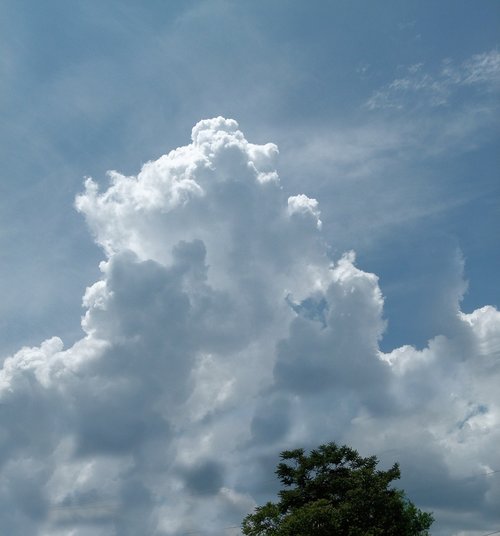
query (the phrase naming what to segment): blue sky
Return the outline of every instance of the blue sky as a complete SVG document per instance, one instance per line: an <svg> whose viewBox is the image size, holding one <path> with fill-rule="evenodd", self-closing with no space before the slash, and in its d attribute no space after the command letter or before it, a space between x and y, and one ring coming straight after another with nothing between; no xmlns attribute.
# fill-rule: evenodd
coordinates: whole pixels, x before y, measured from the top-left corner
<svg viewBox="0 0 500 536"><path fill-rule="evenodd" d="M500 527L492 505L499 496L498 477L461 489L460 479L500 468L494 446L498 435L499 399L494 388L499 368L499 247L498 115L500 7L496 1L272 2L186 1L180 2L6 1L0 6L0 252L0 350L5 408L34 428L28 439L16 427L16 419L6 418L1 495L12 513L11 534L126 534L123 530L177 535L192 529L217 534L275 491L257 480L260 473L271 472L278 451L301 442L346 441L367 454L393 449L409 475L405 485L422 506L436 511L436 534L475 536ZM430 447L418 454L429 467L430 486L461 490L447 502L426 493L409 452L426 439ZM83 477L109 459L109 479L118 484L100 497L98 475ZM23 459L37 467L37 487L28 493ZM138 512L135 529L119 525L131 503ZM81 489L64 492L64 483L81 476ZM93 518L78 512L88 503L99 506ZM100 191L84 190L84 177L92 177ZM184 508L178 510L172 497L180 490ZM254 474L246 474L237 460L247 460ZM203 119L227 117L200 124L191 140L191 129ZM306 387L325 380L315 395ZM27 409L20 400L27 400L43 413ZM161 157L177 147L181 156ZM144 453L155 452L147 468ZM69 369L83 380L68 379ZM116 169L113 184L105 175ZM202 523L207 511L217 513ZM162 447L172 465L161 458Z"/></svg>

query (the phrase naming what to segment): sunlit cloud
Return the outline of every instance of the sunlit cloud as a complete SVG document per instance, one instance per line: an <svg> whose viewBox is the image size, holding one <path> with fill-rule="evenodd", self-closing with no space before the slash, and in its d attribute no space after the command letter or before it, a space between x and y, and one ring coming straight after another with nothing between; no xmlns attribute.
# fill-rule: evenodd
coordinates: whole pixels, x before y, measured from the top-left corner
<svg viewBox="0 0 500 536"><path fill-rule="evenodd" d="M379 347L386 328L383 291L377 276L358 267L353 251L333 258L328 240L322 235L321 200L300 192L288 196L276 171L279 150L273 143L255 144L248 141L235 120L219 117L201 121L193 128L191 142L145 164L135 177L112 172L106 187L89 178L76 202L105 258L100 265L101 277L84 294L83 338L67 349L57 336L33 348L23 348L6 359L0 374L1 444L0 502L4 529L13 534L75 534L178 534L201 530L214 535L235 529L245 514L269 495L271 467L282 448L334 440L348 442L367 454L396 451L408 476L405 485L422 507L453 513L468 499L475 516L492 517L500 492L493 478L462 490L459 502L445 498L470 471L483 472L500 467L498 450L500 410L498 404L500 313L490 305L468 314L459 310L464 285L452 286L443 305L443 332L421 349L408 345L383 353ZM444 491L439 497L420 492L423 481ZM462 259L457 256L457 273L461 275Z"/></svg>

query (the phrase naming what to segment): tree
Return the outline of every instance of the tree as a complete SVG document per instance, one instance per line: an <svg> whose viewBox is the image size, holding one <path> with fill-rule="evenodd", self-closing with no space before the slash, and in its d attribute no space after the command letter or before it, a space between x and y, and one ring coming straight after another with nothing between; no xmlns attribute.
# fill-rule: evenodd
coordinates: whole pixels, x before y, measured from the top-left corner
<svg viewBox="0 0 500 536"><path fill-rule="evenodd" d="M376 470L378 461L375 455L364 459L354 450L346 446L338 446L332 442L312 450L308 456L303 449L281 452L281 460L275 472L285 488L279 492L279 503L269 502L265 505L257 508L243 520L242 527L243 535L252 536L426 536L433 521L432 515L421 511L406 498L403 491L389 487L392 481L400 478L400 470L397 462L388 471Z"/></svg>

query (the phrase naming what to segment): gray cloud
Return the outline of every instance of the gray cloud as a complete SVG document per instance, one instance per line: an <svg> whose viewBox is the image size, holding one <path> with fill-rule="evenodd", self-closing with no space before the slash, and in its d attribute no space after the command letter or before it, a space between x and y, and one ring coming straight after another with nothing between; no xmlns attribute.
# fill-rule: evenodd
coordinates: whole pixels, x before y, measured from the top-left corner
<svg viewBox="0 0 500 536"><path fill-rule="evenodd" d="M100 189L90 178L76 203L107 258L100 264L101 278L84 293L83 338L67 349L57 337L34 348L24 348L6 360L0 373L0 489L2 516L11 534L35 535L74 534L156 534L175 535L201 529L208 534L221 534L221 526L238 525L243 515L275 488L270 481L278 452L283 448L332 440L347 441L367 454L391 451L402 461L405 487L425 506L449 517L469 503L469 520L494 519L493 507L500 491L494 479L484 479L459 489L458 483L471 474L500 468L498 452L500 313L488 305L467 315L458 309L463 290L461 257L454 257L457 277L442 295L440 310L447 314L441 330L422 350L407 345L385 353L379 347L386 325L383 314L384 299L376 276L357 268L353 252L333 261L321 232L319 202L305 195L289 196L282 188L275 167L278 149L273 144L257 145L248 142L235 121L219 117L196 124L191 143L144 165L137 177L111 173L108 189ZM442 493L424 493L427 484Z"/></svg>
<svg viewBox="0 0 500 536"><path fill-rule="evenodd" d="M206 496L214 495L221 489L224 482L224 467L219 463L212 460L200 461L194 466L188 467L182 472L185 484L190 493L195 495Z"/></svg>

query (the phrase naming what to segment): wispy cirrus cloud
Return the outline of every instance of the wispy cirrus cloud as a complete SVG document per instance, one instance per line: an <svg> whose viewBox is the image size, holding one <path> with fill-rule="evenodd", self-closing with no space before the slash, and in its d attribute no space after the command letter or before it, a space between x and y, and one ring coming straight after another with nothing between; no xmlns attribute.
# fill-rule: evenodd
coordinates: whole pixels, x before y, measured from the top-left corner
<svg viewBox="0 0 500 536"><path fill-rule="evenodd" d="M373 93L371 97L365 102L365 107L371 110L380 109L402 109L414 105L435 107L446 106L452 98L464 88L472 88L479 91L491 92L498 89L500 82L500 54L496 48L490 51L474 55L458 65L451 59L443 60L440 70L434 73L426 72L424 63L414 64L408 67L404 76L395 79L387 85Z"/></svg>

